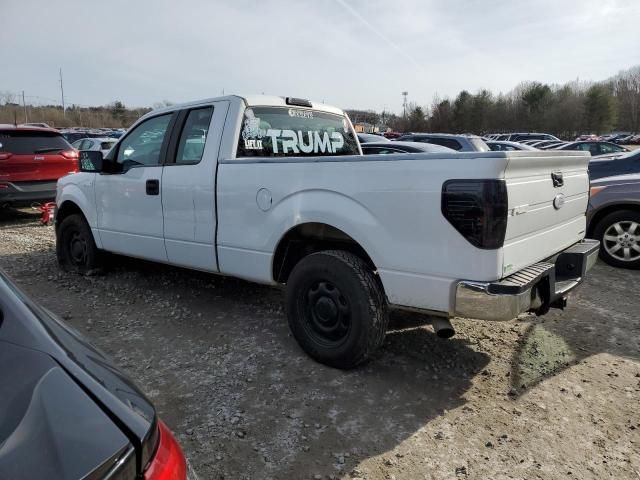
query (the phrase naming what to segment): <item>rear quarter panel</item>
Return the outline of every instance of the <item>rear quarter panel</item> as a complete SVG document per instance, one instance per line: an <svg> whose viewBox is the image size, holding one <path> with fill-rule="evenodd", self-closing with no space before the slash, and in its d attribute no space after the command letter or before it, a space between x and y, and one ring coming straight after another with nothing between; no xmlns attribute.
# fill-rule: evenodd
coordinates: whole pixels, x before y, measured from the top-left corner
<svg viewBox="0 0 640 480"><path fill-rule="evenodd" d="M259 162L239 159L220 162L218 173L218 250L221 272L261 282L272 282L272 258L278 242L291 227L308 222L324 223L336 227L356 240L368 253L377 267L391 303L448 311L452 280L473 274L476 279L496 279L500 275L502 264L501 250L482 250L472 246L441 215L441 191L444 181L454 178L501 178L507 163L504 152L462 154L406 154L360 157L333 157L306 159L276 159ZM270 208L264 211L258 206L257 196L260 190L268 191L272 200Z"/></svg>

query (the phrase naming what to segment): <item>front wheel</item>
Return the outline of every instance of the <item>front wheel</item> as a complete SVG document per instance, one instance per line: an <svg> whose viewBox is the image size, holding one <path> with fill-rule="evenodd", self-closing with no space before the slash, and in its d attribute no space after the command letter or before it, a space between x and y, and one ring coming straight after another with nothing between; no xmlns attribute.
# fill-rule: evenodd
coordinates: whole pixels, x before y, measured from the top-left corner
<svg viewBox="0 0 640 480"><path fill-rule="evenodd" d="M298 343L308 355L320 362L336 368L348 369L366 361L375 350L382 345L388 324L388 309L382 286L372 270L360 257L345 251L332 250L315 253L303 258L294 268L288 280L286 290L286 306L289 326Z"/></svg>
<svg viewBox="0 0 640 480"><path fill-rule="evenodd" d="M640 269L640 212L629 210L620 210L609 214L599 221L594 230L594 237L601 241L600 256L605 262L612 266L633 269Z"/></svg>
<svg viewBox="0 0 640 480"><path fill-rule="evenodd" d="M96 273L101 269L100 252L96 245L90 228L85 219L81 215L75 214L64 218L57 229L56 248L56 252L59 264L64 270L79 273L85 275Z"/></svg>

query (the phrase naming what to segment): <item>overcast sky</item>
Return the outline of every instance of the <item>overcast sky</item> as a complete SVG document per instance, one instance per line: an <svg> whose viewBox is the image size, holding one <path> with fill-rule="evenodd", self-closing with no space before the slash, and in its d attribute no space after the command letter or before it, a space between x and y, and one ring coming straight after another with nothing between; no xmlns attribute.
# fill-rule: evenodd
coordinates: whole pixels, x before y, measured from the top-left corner
<svg viewBox="0 0 640 480"><path fill-rule="evenodd" d="M409 100L427 106L434 95L455 96L461 88L474 92L481 88L507 92L523 79L554 83L580 79L601 80L640 62L640 0L270 0L134 0L101 2L82 0L0 0L2 64L0 71L0 91L24 92L35 103L59 100L58 68L63 68L65 95L69 104L98 105L120 100L129 106L150 106L165 99L175 102L218 96L222 93L263 93L310 98L343 107L401 110L401 91L409 91Z"/></svg>

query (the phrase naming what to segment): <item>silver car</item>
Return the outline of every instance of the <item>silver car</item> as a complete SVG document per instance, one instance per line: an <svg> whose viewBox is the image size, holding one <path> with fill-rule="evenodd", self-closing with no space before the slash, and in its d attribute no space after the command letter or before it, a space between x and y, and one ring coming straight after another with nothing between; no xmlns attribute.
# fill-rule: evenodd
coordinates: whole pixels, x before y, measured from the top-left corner
<svg viewBox="0 0 640 480"><path fill-rule="evenodd" d="M97 138L85 138L75 141L72 145L75 149L80 150L98 150L102 152L103 156L106 155L117 141L117 139L109 137L99 137Z"/></svg>
<svg viewBox="0 0 640 480"><path fill-rule="evenodd" d="M600 258L611 266L634 269L640 269L640 173L606 177L591 182L591 191L589 205L587 213L587 236L601 241Z"/></svg>

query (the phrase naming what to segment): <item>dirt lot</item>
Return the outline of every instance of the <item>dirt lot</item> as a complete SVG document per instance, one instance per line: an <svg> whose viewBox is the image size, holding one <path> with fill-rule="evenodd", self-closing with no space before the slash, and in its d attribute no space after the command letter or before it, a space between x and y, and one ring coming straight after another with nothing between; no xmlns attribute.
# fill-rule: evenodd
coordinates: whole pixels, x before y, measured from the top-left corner
<svg viewBox="0 0 640 480"><path fill-rule="evenodd" d="M319 479L338 478L387 479L640 479L640 273L597 266L563 313L554 311L543 319L528 318L506 323L486 323L470 320L454 321L458 334L451 340L439 340L425 318L395 313L385 346L372 363L349 373L321 366L304 355L288 332L279 290L235 280L115 257L106 276L84 278L59 272L55 261L53 228L37 225L34 215L6 211L0 222L0 266L28 292L83 333L127 371L155 403L160 414L177 435L200 479Z"/></svg>

